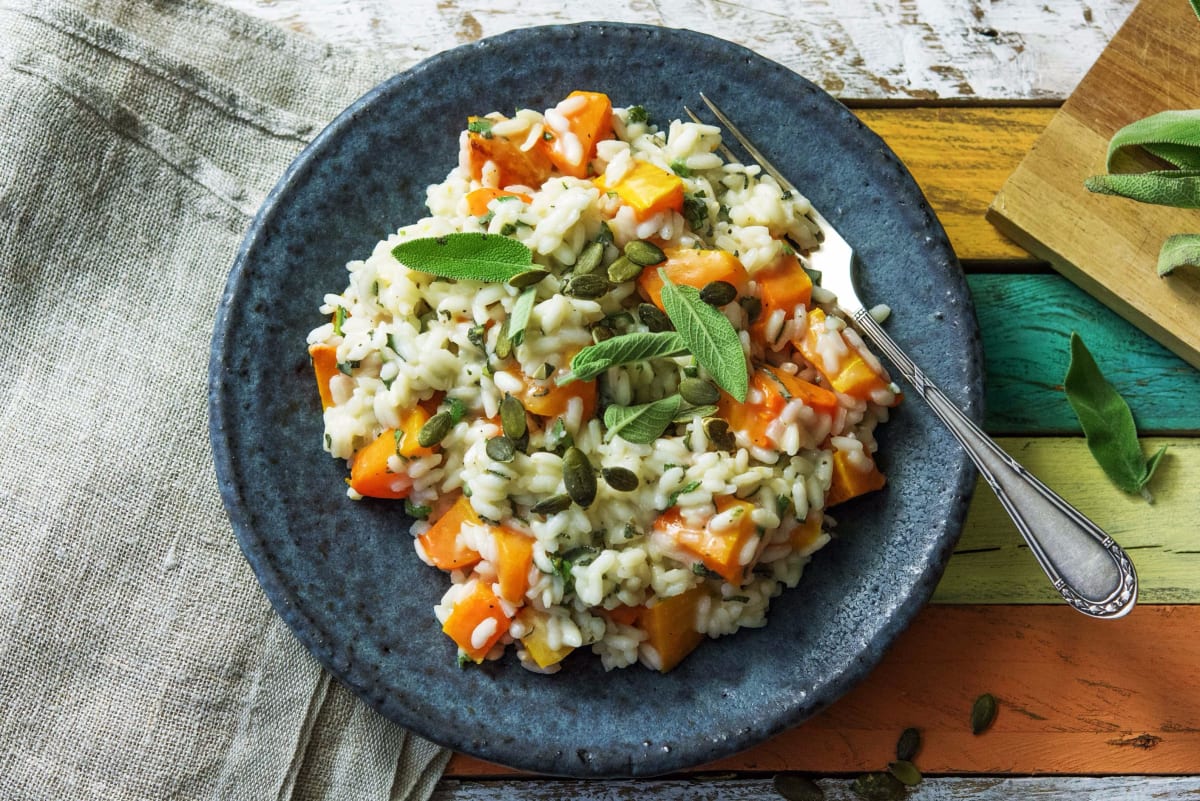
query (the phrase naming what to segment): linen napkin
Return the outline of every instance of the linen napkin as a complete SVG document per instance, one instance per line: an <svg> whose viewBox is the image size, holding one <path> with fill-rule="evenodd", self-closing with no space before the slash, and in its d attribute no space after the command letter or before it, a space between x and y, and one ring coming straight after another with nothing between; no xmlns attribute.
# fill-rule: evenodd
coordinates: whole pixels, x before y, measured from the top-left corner
<svg viewBox="0 0 1200 801"><path fill-rule="evenodd" d="M7 799L404 799L429 797L449 753L383 720L325 674L272 612L236 544L219 499L207 438L206 375L214 312L238 245L251 217L288 163L341 108L398 66L379 58L369 63L198 0L0 0L0 534L0 797Z"/></svg>

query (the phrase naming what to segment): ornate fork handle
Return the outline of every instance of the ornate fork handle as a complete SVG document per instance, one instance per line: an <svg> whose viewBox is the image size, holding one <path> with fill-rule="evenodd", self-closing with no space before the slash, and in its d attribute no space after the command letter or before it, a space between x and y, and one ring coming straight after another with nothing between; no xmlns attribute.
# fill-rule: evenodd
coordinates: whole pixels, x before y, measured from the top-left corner
<svg viewBox="0 0 1200 801"><path fill-rule="evenodd" d="M956 437L1014 522L1057 591L1071 605L1083 613L1097 617L1116 618L1127 614L1135 604L1137 593L1136 571L1126 553L1100 528L1038 480L987 436L922 372L864 308L851 315L860 331L887 357Z"/></svg>

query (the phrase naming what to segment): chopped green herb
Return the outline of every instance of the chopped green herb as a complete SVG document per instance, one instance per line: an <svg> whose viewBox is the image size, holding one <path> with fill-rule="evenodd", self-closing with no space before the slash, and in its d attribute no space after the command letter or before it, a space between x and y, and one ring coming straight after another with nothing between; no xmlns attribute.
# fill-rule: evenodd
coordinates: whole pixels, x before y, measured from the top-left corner
<svg viewBox="0 0 1200 801"><path fill-rule="evenodd" d="M692 230L702 233L708 232L709 227L708 206L705 200L697 194L687 193L684 198L683 209L683 216Z"/></svg>
<svg viewBox="0 0 1200 801"><path fill-rule="evenodd" d="M724 602L731 602L748 603L750 600L749 596L743 595L735 595L724 598Z"/></svg>
<svg viewBox="0 0 1200 801"><path fill-rule="evenodd" d="M692 567L692 571L695 575L707 578L721 579L722 577L717 573L709 568L703 562L695 562Z"/></svg>
<svg viewBox="0 0 1200 801"><path fill-rule="evenodd" d="M675 506L682 495L689 493L697 489L700 485L699 480L693 480L671 493L668 499L668 508Z"/></svg>
<svg viewBox="0 0 1200 801"><path fill-rule="evenodd" d="M675 159L669 165L671 170L677 175L682 178L689 178L693 175L692 171L687 165L686 161L682 159Z"/></svg>
<svg viewBox="0 0 1200 801"><path fill-rule="evenodd" d="M446 400L446 410L449 415L453 425L457 425L465 416L467 412L466 404L462 400L452 397Z"/></svg>
<svg viewBox="0 0 1200 801"><path fill-rule="evenodd" d="M333 333L339 336L343 336L343 325L347 316L347 310L343 307L339 305L335 310L333 318Z"/></svg>
<svg viewBox="0 0 1200 801"><path fill-rule="evenodd" d="M457 666L461 669L465 669L475 664L474 662L467 654L460 652L457 657Z"/></svg>
<svg viewBox="0 0 1200 801"><path fill-rule="evenodd" d="M352 360L344 362L338 362L337 367L339 371L348 376L352 375L352 371L360 366L360 361L356 360Z"/></svg>
<svg viewBox="0 0 1200 801"><path fill-rule="evenodd" d="M627 108L627 123L632 124L648 122L649 118L647 111L642 105L635 105Z"/></svg>
<svg viewBox="0 0 1200 801"><path fill-rule="evenodd" d="M486 118L481 117L477 117L470 120L468 124L468 131L474 133L478 133L490 138L493 125L491 121Z"/></svg>
<svg viewBox="0 0 1200 801"><path fill-rule="evenodd" d="M406 514L416 519L427 519L432 511L432 507L425 505L415 505L406 499L404 507Z"/></svg>

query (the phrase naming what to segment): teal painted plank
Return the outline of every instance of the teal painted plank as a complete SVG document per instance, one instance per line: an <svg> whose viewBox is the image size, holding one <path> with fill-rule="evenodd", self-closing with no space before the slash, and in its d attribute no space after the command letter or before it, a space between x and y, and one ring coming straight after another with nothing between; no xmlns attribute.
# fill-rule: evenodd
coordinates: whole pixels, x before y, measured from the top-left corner
<svg viewBox="0 0 1200 801"><path fill-rule="evenodd" d="M1142 434L1200 433L1200 372L1169 351L1059 275L974 274L967 276L979 321L985 355L987 430L994 435L1057 435L1082 433L1061 388L1069 360L1069 335L1077 330L1109 380L1128 401Z"/></svg>
<svg viewBox="0 0 1200 801"><path fill-rule="evenodd" d="M784 797L775 789L772 778L710 777L701 775L690 779L590 781L533 778L521 779L469 781L443 779L436 788L430 801L559 801L564 798L579 801L697 801L704 799L727 801L781 801ZM1182 801L1200 796L1200 777L1127 776L1107 777L980 777L929 777L903 795L909 801L1006 801L1035 798L1045 801L1141 801L1152 798L1162 801ZM862 797L853 790L853 779L817 779L825 801L858 801Z"/></svg>

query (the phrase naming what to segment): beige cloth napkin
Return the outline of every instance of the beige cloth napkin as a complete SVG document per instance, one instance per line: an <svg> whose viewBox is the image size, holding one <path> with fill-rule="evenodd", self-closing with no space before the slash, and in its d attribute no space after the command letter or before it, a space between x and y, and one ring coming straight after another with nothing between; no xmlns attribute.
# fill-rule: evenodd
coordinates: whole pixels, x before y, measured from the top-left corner
<svg viewBox="0 0 1200 801"><path fill-rule="evenodd" d="M0 797L7 799L404 799L429 797L449 754L381 719L325 674L273 614L235 543L218 496L207 433L206 374L215 307L250 217L291 159L342 107L392 71L387 63L364 61L197 0L0 0L0 562Z"/></svg>

